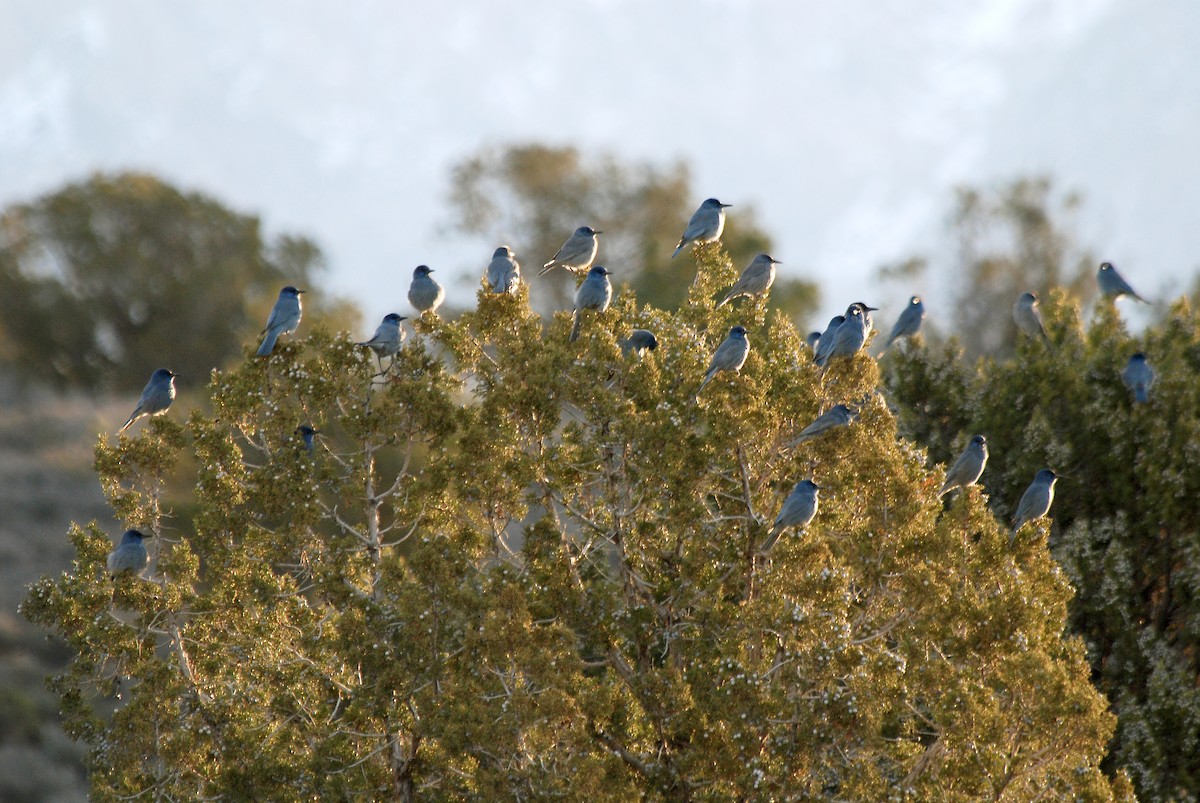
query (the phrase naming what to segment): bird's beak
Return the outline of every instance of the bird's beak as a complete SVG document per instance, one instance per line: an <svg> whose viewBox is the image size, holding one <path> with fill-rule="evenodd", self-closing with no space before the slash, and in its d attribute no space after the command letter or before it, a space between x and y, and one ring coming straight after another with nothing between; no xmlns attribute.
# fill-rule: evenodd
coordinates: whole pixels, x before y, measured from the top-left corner
<svg viewBox="0 0 1200 803"><path fill-rule="evenodd" d="M603 231L597 230L593 230L593 234L596 235L598 235L604 233Z"/></svg>
<svg viewBox="0 0 1200 803"><path fill-rule="evenodd" d="M297 294L303 294L307 292L306 290L297 290Z"/></svg>
<svg viewBox="0 0 1200 803"><path fill-rule="evenodd" d="M722 208L727 208L732 206L732 204L721 203L720 206Z"/></svg>

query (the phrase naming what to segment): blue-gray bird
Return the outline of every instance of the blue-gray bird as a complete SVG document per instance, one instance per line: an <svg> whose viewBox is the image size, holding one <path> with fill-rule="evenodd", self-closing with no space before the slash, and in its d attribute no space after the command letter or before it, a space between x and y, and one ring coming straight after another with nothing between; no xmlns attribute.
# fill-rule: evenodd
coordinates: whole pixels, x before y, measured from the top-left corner
<svg viewBox="0 0 1200 803"><path fill-rule="evenodd" d="M913 295L895 323L884 346L884 351L898 339L904 337L912 337L920 331L925 314L925 310L921 296Z"/></svg>
<svg viewBox="0 0 1200 803"><path fill-rule="evenodd" d="M118 432L124 432L137 420L142 417L158 415L166 412L176 396L176 389L174 385L174 380L177 375L165 368L161 368L154 371L150 379L144 388L137 404L132 414Z"/></svg>
<svg viewBox="0 0 1200 803"><path fill-rule="evenodd" d="M948 471L943 485L938 494L939 499L953 489L966 487L974 484L979 480L988 459L988 453L985 436L975 435Z"/></svg>
<svg viewBox="0 0 1200 803"><path fill-rule="evenodd" d="M1037 472L1033 481L1021 497L1013 521L1011 535L1015 536L1024 524L1035 520L1044 516L1048 513L1054 498L1054 486L1057 479L1056 473L1049 469L1042 469Z"/></svg>
<svg viewBox="0 0 1200 803"><path fill-rule="evenodd" d="M631 352L640 356L644 351L657 349L658 345L657 337L650 331L643 329L633 329L629 336L618 341L624 355L628 356Z"/></svg>
<svg viewBox="0 0 1200 803"><path fill-rule="evenodd" d="M486 279L492 292L498 294L515 294L520 284L520 267L512 250L507 246L500 246L495 251L486 269Z"/></svg>
<svg viewBox="0 0 1200 803"><path fill-rule="evenodd" d="M838 328L833 337L833 341L829 350L817 358L816 363L824 368L834 357L851 357L863 348L867 333L865 314L858 306L852 305L845 316L845 320Z"/></svg>
<svg viewBox="0 0 1200 803"><path fill-rule="evenodd" d="M1037 296L1031 292L1024 292L1014 304L1012 312L1014 321L1019 330L1032 337L1039 337L1049 343L1039 307Z"/></svg>
<svg viewBox="0 0 1200 803"><path fill-rule="evenodd" d="M406 333L400 325L406 318L394 312L385 316L370 340L357 343L357 345L371 348L375 353L382 369L381 359L385 356L394 359L406 337Z"/></svg>
<svg viewBox="0 0 1200 803"><path fill-rule="evenodd" d="M435 314L438 307L443 303L445 296L445 290L430 274L435 271L425 265L419 265L414 271L408 294L408 299L413 307L421 314L428 312Z"/></svg>
<svg viewBox="0 0 1200 803"><path fill-rule="evenodd" d="M257 356L266 356L271 354L279 336L283 334L287 334L295 331L301 321L302 309L300 295L306 292L291 286L286 286L281 290L264 329L265 336L257 352Z"/></svg>
<svg viewBox="0 0 1200 803"><path fill-rule="evenodd" d="M573 323L569 341L574 342L578 337L581 324L581 312L586 309L592 309L602 313L607 310L612 298L612 288L609 278L610 272L602 266L594 266L589 270L587 275L576 291L574 304Z"/></svg>
<svg viewBox="0 0 1200 803"><path fill-rule="evenodd" d="M776 275L776 266L779 262L766 253L761 253L754 257L750 264L744 269L739 278L721 301L717 304L718 308L736 298L743 296L752 296L757 298L765 296L775 281Z"/></svg>
<svg viewBox="0 0 1200 803"><path fill-rule="evenodd" d="M785 448L791 448L838 428L847 426L853 422L857 416L857 411L844 404L838 404L819 416L799 433Z"/></svg>
<svg viewBox="0 0 1200 803"><path fill-rule="evenodd" d="M1102 294L1106 297L1116 299L1123 295L1127 295L1142 303L1149 303L1133 290L1126 280L1122 277L1113 264L1109 262L1102 262L1097 273L1097 283Z"/></svg>
<svg viewBox="0 0 1200 803"><path fill-rule="evenodd" d="M820 331L812 331L806 336L805 341L806 344L813 353L815 358L816 353L822 334Z"/></svg>
<svg viewBox="0 0 1200 803"><path fill-rule="evenodd" d="M819 365L833 347L836 336L838 330L845 321L845 316L841 315L835 315L830 321L825 330L819 337L814 352L814 359Z"/></svg>
<svg viewBox="0 0 1200 803"><path fill-rule="evenodd" d="M730 204L724 204L714 198L707 198L692 216L671 257L673 258L688 245L698 243L710 243L720 239L725 222L725 214L724 209L730 207Z"/></svg>
<svg viewBox="0 0 1200 803"><path fill-rule="evenodd" d="M147 536L135 529L128 529L123 535L118 545L107 557L107 568L110 574L114 577L120 574L129 573L139 577L148 565L149 559L143 540Z"/></svg>
<svg viewBox="0 0 1200 803"><path fill-rule="evenodd" d="M588 271L592 265L598 253L598 244L597 235L604 233L587 226L581 226L575 230L550 260L546 262L538 275L543 275L560 265L575 274Z"/></svg>
<svg viewBox="0 0 1200 803"><path fill-rule="evenodd" d="M1135 403L1147 403L1150 391L1156 379L1156 373L1147 361L1144 353L1138 352L1132 355L1121 375L1123 383L1134 393Z"/></svg>
<svg viewBox="0 0 1200 803"><path fill-rule="evenodd" d="M727 336L717 348L711 360L702 382L695 395L696 400L704 388L718 372L726 371L739 372L746 360L749 352L749 342L746 336L746 329L739 324L731 328Z"/></svg>
<svg viewBox="0 0 1200 803"><path fill-rule="evenodd" d="M317 434L321 434L319 430L313 428L307 424L303 424L298 427L296 431L302 438L307 452L311 455L314 450L314 439Z"/></svg>
<svg viewBox="0 0 1200 803"><path fill-rule="evenodd" d="M857 308L862 313L864 326L865 335L869 336L873 329L873 318L870 313L879 309L871 307L862 302L855 302L848 307L847 315L849 315L849 310Z"/></svg>
<svg viewBox="0 0 1200 803"><path fill-rule="evenodd" d="M810 480L802 480L796 484L793 490L785 500L768 536L759 552L766 553L770 551L784 530L794 526L802 531L813 519L817 513L819 485Z"/></svg>

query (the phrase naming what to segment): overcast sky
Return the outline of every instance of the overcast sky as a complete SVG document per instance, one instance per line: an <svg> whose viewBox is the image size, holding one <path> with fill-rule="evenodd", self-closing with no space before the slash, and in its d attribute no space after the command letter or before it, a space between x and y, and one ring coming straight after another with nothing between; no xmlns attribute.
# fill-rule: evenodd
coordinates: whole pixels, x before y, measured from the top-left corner
<svg viewBox="0 0 1200 803"><path fill-rule="evenodd" d="M979 2L750 2L746 0L535 2L215 2L193 3L9 0L0 7L0 204L26 199L97 170L147 169L263 218L269 229L313 236L330 258L332 289L357 300L372 321L389 311L409 312L405 294L413 265L440 267L460 303L467 303L492 250L506 233L474 242L445 234L449 166L484 145L539 141L666 163L682 157L692 165L697 195L755 207L788 271L821 282L821 321L853 299L876 293L886 319L915 291L946 298L946 287L880 287L873 277L880 264L936 247L953 186L1045 172L1086 199L1077 223L1084 242L1115 263L1143 294L1164 296L1188 288L1200 259L1198 132L1200 128L1200 3L1109 0ZM680 231L665 231L662 247L671 249ZM528 267L550 255L519 254Z"/></svg>

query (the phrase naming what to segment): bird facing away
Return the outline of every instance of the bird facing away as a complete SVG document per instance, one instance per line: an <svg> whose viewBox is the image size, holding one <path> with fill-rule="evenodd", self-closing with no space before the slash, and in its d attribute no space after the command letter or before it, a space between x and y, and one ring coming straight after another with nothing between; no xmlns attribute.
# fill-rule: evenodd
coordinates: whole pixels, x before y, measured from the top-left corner
<svg viewBox="0 0 1200 803"><path fill-rule="evenodd" d="M746 329L739 324L731 328L727 336L717 348L714 353L699 389L696 391L695 398L698 399L700 393L717 372L726 371L739 372L746 360L749 352L749 342L746 336Z"/></svg>
<svg viewBox="0 0 1200 803"><path fill-rule="evenodd" d="M911 337L919 332L925 315L923 301L920 296L913 295L895 323L884 346L884 350L891 346L893 342L902 337Z"/></svg>
<svg viewBox="0 0 1200 803"><path fill-rule="evenodd" d="M257 352L257 356L267 356L271 354L279 336L283 334L287 334L295 331L301 321L302 309L300 295L306 292L289 285L281 290L264 329L265 336Z"/></svg>
<svg viewBox="0 0 1200 803"><path fill-rule="evenodd" d="M1125 279L1121 275L1113 264L1109 262L1102 262L1097 273L1097 283L1102 294L1106 297L1116 299L1123 295L1129 296L1141 303L1148 303L1145 299L1135 292Z"/></svg>
<svg viewBox="0 0 1200 803"><path fill-rule="evenodd" d="M607 310L612 298L612 288L609 278L610 272L602 266L594 266L588 272L587 276L577 289L574 303L573 324L569 339L573 343L578 337L581 324L581 312L586 309L593 309L601 313Z"/></svg>
<svg viewBox="0 0 1200 803"><path fill-rule="evenodd" d="M149 560L147 551L142 541L147 536L135 529L128 529L123 535L118 545L107 557L107 569L114 578L119 574L128 573L139 577L147 567Z"/></svg>
<svg viewBox="0 0 1200 803"><path fill-rule="evenodd" d="M838 328L833 336L832 344L829 350L817 358L816 363L824 368L832 358L843 356L851 357L863 348L867 333L865 312L855 304L848 309L844 321Z"/></svg>
<svg viewBox="0 0 1200 803"><path fill-rule="evenodd" d="M640 329L634 329L628 337L619 340L619 344L625 356L634 353L640 356L644 351L657 349L658 343L656 336L650 330Z"/></svg>
<svg viewBox="0 0 1200 803"><path fill-rule="evenodd" d="M759 551L763 553L769 552L785 529L795 527L802 531L814 518L817 512L819 486L811 480L799 481L785 500L768 536Z"/></svg>
<svg viewBox="0 0 1200 803"><path fill-rule="evenodd" d="M1049 343L1041 314L1037 296L1031 292L1025 292L1015 301L1012 312L1013 319L1018 329L1031 337L1039 337Z"/></svg>
<svg viewBox="0 0 1200 803"><path fill-rule="evenodd" d="M313 428L307 424L301 424L296 431L302 437L307 453L311 455L314 450L314 437L321 432Z"/></svg>
<svg viewBox="0 0 1200 803"><path fill-rule="evenodd" d="M430 274L435 271L425 265L419 265L414 271L408 294L408 299L413 308L422 314L429 312L435 314L438 307L443 303L445 296L445 290Z"/></svg>
<svg viewBox="0 0 1200 803"><path fill-rule="evenodd" d="M570 236L550 260L546 262L538 275L543 275L557 267L561 266L576 274L588 271L592 265L598 253L598 244L597 235L604 233L587 226L581 226Z"/></svg>
<svg viewBox="0 0 1200 803"><path fill-rule="evenodd" d="M671 257L673 258L688 245L698 243L710 243L720 239L725 222L725 214L724 209L730 207L730 204L724 204L714 198L707 198L692 216Z"/></svg>
<svg viewBox="0 0 1200 803"><path fill-rule="evenodd" d="M776 266L779 262L766 253L759 253L742 272L739 278L723 299L717 304L718 308L736 298L743 296L753 296L757 298L765 296L775 281L776 275Z"/></svg>
<svg viewBox="0 0 1200 803"><path fill-rule="evenodd" d="M820 364L833 347L837 332L840 327L845 321L845 316L841 315L837 315L832 318L824 331L820 335L814 350L814 361Z"/></svg>
<svg viewBox="0 0 1200 803"><path fill-rule="evenodd" d="M1054 486L1057 479L1056 473L1049 469L1040 469L1020 499L1013 521L1011 536L1015 536L1024 524L1035 520L1044 516L1048 513L1054 498Z"/></svg>
<svg viewBox="0 0 1200 803"><path fill-rule="evenodd" d="M938 494L939 499L954 488L964 488L974 484L979 480L988 459L988 454L985 436L975 435L948 471L943 485Z"/></svg>
<svg viewBox="0 0 1200 803"><path fill-rule="evenodd" d="M856 418L858 413L845 404L838 404L819 416L799 433L796 438L788 444L787 448L791 448L824 434L834 429L847 426Z"/></svg>
<svg viewBox="0 0 1200 803"><path fill-rule="evenodd" d="M512 250L507 246L500 246L495 251L486 269L486 279L492 292L498 294L515 294L520 284L520 267Z"/></svg>
<svg viewBox="0 0 1200 803"><path fill-rule="evenodd" d="M394 358L406 337L405 331L401 328L400 323L407 318L394 313L385 316L372 337L367 341L357 343L357 345L367 347L373 350L381 364L382 357Z"/></svg>
<svg viewBox="0 0 1200 803"><path fill-rule="evenodd" d="M142 417L158 415L166 412L176 396L174 380L177 375L165 368L161 368L154 371L150 379L144 388L140 398L132 414L118 432L124 432L137 420Z"/></svg>
<svg viewBox="0 0 1200 803"><path fill-rule="evenodd" d="M1121 375L1122 381L1134 394L1135 403L1147 403L1150 391L1156 379L1156 373L1147 361L1144 353L1138 352L1131 356Z"/></svg>

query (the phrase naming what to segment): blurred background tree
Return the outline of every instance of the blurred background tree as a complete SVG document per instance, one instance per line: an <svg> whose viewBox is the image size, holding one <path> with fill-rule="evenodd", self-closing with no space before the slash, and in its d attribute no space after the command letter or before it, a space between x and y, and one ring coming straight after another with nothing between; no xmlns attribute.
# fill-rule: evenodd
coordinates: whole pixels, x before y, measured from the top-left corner
<svg viewBox="0 0 1200 803"><path fill-rule="evenodd" d="M241 214L200 193L182 191L146 173L97 174L25 204L9 207L0 218L0 357L14 367L17 376L63 388L137 390L157 367L170 367L188 383L204 382L212 368L226 365L260 329L282 285L309 286L325 269L319 248L307 238L284 235L266 241L258 217ZM324 318L336 327L357 324L357 314L350 304L315 293L306 297L306 318L311 324Z"/></svg>
<svg viewBox="0 0 1200 803"><path fill-rule="evenodd" d="M525 279L530 281L577 227L585 224L602 231L597 262L614 271L613 284L629 283L642 301L663 309L674 309L685 299L698 265L688 249L673 260L669 258L692 213L709 193L693 190L689 168L683 162L665 166L623 161L610 153L586 158L575 148L531 143L483 149L455 165L451 181L452 228L458 232L487 238L491 248L504 243L516 248ZM730 209L721 242L738 268L745 267L758 252L771 251L772 242L759 223L754 206L721 196L722 201L737 204ZM807 267L800 255L771 254L782 261L770 304L794 319L807 317L816 307L820 291L815 283L801 278ZM575 286L568 272L558 269L536 281L537 306L547 314L570 306Z"/></svg>

